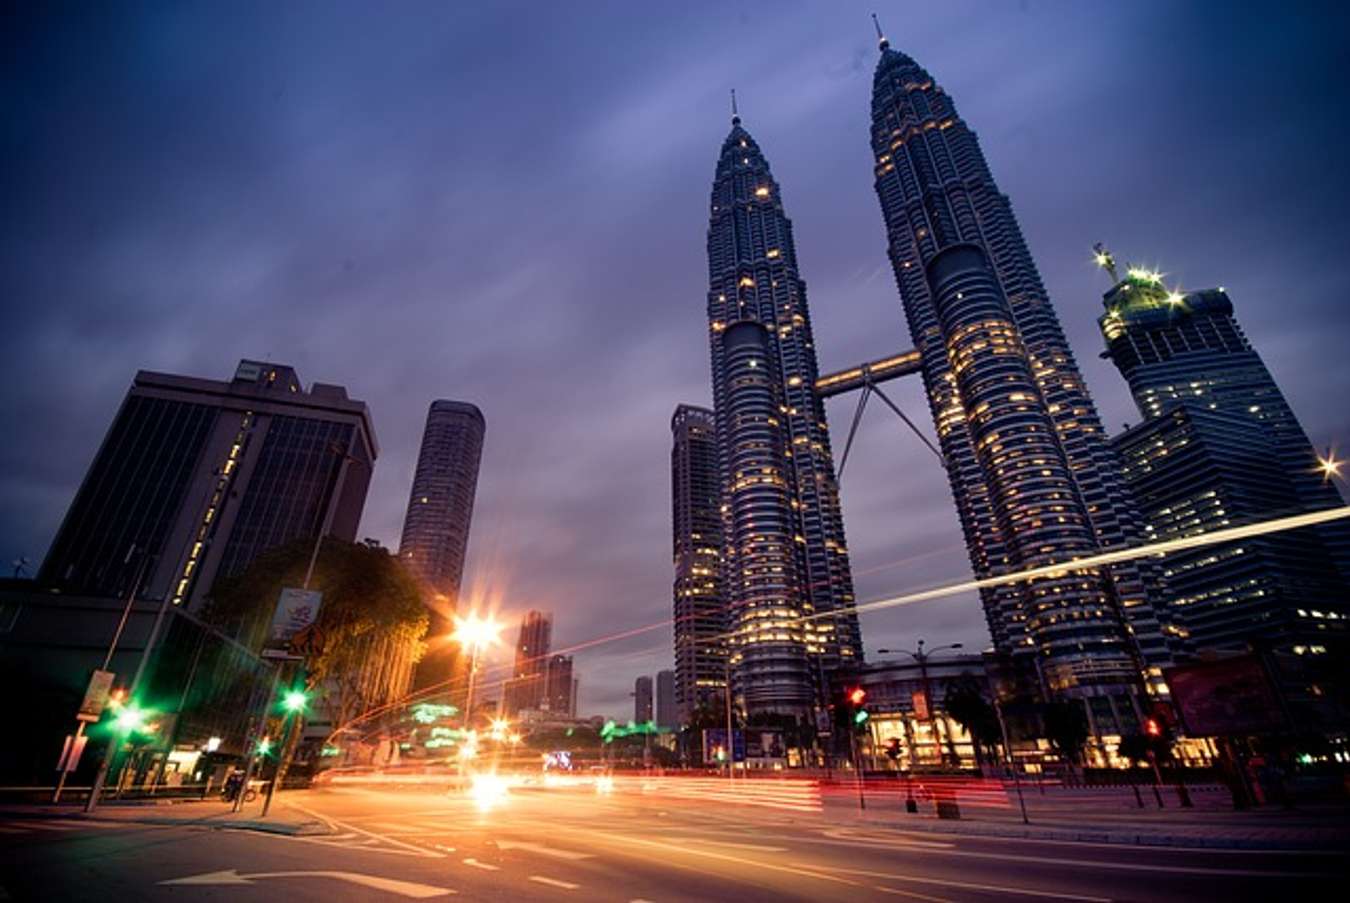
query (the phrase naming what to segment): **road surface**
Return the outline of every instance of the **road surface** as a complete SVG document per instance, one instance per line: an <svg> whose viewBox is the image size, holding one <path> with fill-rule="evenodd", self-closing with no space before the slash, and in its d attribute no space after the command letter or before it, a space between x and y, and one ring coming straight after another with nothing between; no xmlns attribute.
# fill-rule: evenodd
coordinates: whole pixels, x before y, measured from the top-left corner
<svg viewBox="0 0 1350 903"><path fill-rule="evenodd" d="M333 833L321 836L288 836L190 826L161 826L69 818L37 820L10 815L0 819L0 900L166 901L171 900L307 901L432 899L582 901L701 901L880 900L955 901L1302 900L1345 883L1345 857L1336 853L1175 849L906 832L898 818L893 825L848 821L806 795L744 788L730 793L710 782L672 785L620 780L609 794L590 786L513 788L505 798L478 800L440 788L345 786L282 795L278 815L325 821Z"/></svg>

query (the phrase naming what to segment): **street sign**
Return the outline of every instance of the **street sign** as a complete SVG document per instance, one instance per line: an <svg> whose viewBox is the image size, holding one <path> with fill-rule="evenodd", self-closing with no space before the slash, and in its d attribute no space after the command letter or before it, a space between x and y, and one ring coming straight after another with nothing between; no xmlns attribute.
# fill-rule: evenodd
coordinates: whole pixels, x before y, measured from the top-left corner
<svg viewBox="0 0 1350 903"><path fill-rule="evenodd" d="M915 690L911 696L914 713L915 717L920 720L928 720L930 717L930 711L927 696L923 690Z"/></svg>
<svg viewBox="0 0 1350 903"><path fill-rule="evenodd" d="M274 613L268 639L262 654L264 658L291 658L290 645L297 634L314 624L317 619L322 600L322 592L288 587L282 589Z"/></svg>
<svg viewBox="0 0 1350 903"><path fill-rule="evenodd" d="M74 736L67 734L62 752L56 767L57 772L70 772L75 770L88 740L86 735L81 734Z"/></svg>
<svg viewBox="0 0 1350 903"><path fill-rule="evenodd" d="M79 710L76 716L77 720L89 722L98 722L108 701L112 684L115 677L113 672L99 669L95 669L92 674Z"/></svg>

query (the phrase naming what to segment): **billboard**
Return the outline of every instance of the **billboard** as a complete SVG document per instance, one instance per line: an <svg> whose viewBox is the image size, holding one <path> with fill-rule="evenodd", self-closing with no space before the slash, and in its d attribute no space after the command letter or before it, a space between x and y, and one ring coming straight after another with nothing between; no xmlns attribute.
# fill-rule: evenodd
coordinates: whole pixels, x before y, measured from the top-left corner
<svg viewBox="0 0 1350 903"><path fill-rule="evenodd" d="M783 731L750 727L744 730L745 738L745 756L752 759L767 758L781 759L787 755L783 740Z"/></svg>
<svg viewBox="0 0 1350 903"><path fill-rule="evenodd" d="M718 758L717 753L719 749L725 750L727 743L727 731L723 728L703 729L703 760L706 764L726 760ZM745 733L741 730L733 730L734 761L740 762L745 761L746 755Z"/></svg>
<svg viewBox="0 0 1350 903"><path fill-rule="evenodd" d="M321 591L286 587L282 589L274 613L267 641L262 655L266 658L291 658L289 648L296 635L310 627L317 619L322 599Z"/></svg>
<svg viewBox="0 0 1350 903"><path fill-rule="evenodd" d="M1185 665L1165 670L1164 675L1186 733L1191 736L1243 736L1276 732L1287 729L1287 723L1279 695L1259 657L1255 655L1241 655L1219 660Z"/></svg>

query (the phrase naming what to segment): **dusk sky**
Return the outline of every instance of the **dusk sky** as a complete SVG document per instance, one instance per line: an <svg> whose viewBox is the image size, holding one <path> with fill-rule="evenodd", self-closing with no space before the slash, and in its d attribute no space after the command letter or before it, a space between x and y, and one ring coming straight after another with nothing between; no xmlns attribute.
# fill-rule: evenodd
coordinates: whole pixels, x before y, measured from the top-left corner
<svg viewBox="0 0 1350 903"><path fill-rule="evenodd" d="M736 88L745 125L767 154L793 222L822 372L910 347L872 184L868 107L877 47L868 15L875 8L893 44L927 67L973 129L1014 208L1110 433L1139 418L1095 328L1107 279L1091 265L1091 244L1103 240L1119 259L1157 267L1184 290L1222 285L1315 444L1350 446L1350 166L1350 8L1339 4L1024 2L965 3L255 3L38 4L5 14L0 61L0 279L4 438L0 443L0 555L39 563L137 368L227 379L244 356L294 365L303 381L338 383L370 405L381 449L360 533L396 549L426 406L437 397L475 402L488 421L465 588L498 598L507 618L534 607L555 613L555 646L576 645L671 617L670 413L678 402L709 404L705 239L713 166L729 126L728 89ZM870 408L841 492L860 603L970 577L945 476L930 453L878 404ZM631 716L632 679L673 664L666 626L577 652L583 712ZM865 648L989 641L973 594L863 615ZM930 434L932 427L916 376L886 390ZM836 455L841 453L855 397L829 402Z"/></svg>

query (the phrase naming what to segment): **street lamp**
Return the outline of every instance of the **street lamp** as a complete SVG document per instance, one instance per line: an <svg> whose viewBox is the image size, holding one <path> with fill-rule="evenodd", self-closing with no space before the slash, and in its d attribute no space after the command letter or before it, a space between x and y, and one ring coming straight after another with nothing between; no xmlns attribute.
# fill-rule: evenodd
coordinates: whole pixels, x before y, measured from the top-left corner
<svg viewBox="0 0 1350 903"><path fill-rule="evenodd" d="M458 616L454 617L455 629L451 635L451 639L470 652L470 665L464 710L464 722L467 728L471 721L473 696L479 655L483 648L497 643L502 626L490 617L482 618L472 612L468 617L462 618Z"/></svg>
<svg viewBox="0 0 1350 903"><path fill-rule="evenodd" d="M927 668L928 659L939 652L964 648L960 642L940 646L933 649L925 650L925 640L919 639L916 650L894 649L879 649L878 654L908 655L919 664L922 688L929 727L932 732L940 764L944 759L942 746L937 736L936 721L934 717L930 683ZM915 752L911 746L911 766L916 765Z"/></svg>

